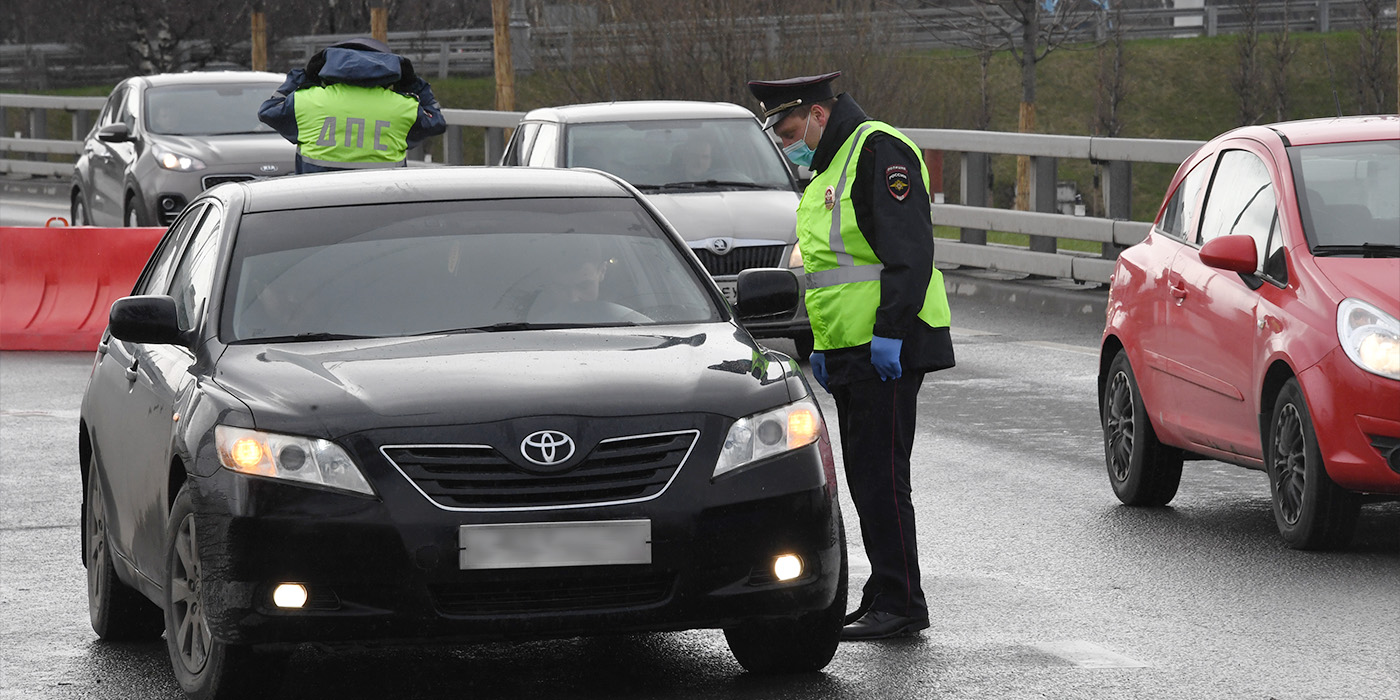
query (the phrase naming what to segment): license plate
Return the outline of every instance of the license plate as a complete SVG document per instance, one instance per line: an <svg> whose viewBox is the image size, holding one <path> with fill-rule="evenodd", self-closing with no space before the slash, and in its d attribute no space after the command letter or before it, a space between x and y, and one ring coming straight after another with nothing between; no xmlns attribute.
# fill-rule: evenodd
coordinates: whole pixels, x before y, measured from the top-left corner
<svg viewBox="0 0 1400 700"><path fill-rule="evenodd" d="M633 564L651 564L651 520L615 520L609 521L459 525L459 567L464 570L502 569Z"/></svg>
<svg viewBox="0 0 1400 700"><path fill-rule="evenodd" d="M737 283L730 281L721 281L717 283L725 299L732 305L737 304Z"/></svg>

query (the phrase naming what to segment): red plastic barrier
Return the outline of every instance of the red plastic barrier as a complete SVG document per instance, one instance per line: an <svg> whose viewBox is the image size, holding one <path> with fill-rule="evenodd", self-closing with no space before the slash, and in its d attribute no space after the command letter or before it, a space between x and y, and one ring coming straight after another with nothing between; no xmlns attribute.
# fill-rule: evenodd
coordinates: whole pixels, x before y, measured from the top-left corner
<svg viewBox="0 0 1400 700"><path fill-rule="evenodd" d="M94 351L107 324L110 305L118 298L128 295L151 253L165 231L161 228L35 227L0 227L0 350Z"/></svg>

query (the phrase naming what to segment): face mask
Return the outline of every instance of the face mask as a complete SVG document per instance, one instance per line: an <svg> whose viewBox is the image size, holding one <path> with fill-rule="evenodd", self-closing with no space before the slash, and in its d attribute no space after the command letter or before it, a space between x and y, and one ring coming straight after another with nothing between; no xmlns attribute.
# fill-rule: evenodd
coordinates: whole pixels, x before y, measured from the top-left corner
<svg viewBox="0 0 1400 700"><path fill-rule="evenodd" d="M802 138L783 149L784 155L792 162L800 166L806 167L810 167L814 154L814 150L805 143L806 136L810 127L811 114L809 113Z"/></svg>

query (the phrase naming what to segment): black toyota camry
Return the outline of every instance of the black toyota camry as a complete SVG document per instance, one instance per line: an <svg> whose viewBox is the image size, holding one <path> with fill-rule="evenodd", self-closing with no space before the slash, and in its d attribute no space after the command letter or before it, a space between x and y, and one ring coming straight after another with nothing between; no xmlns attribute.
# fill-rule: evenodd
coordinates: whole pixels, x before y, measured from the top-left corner
<svg viewBox="0 0 1400 700"><path fill-rule="evenodd" d="M323 174L217 186L196 199L168 229L132 293L114 304L83 401L79 439L84 489L83 550L93 628L106 640L166 637L175 674L191 697L238 697L275 681L290 647L300 643L483 641L721 627L739 664L754 672L822 669L834 655L846 601L846 563L832 456L822 416L794 360L756 345L676 232L628 184L598 171L439 168ZM740 279L737 309L746 318L792 314L798 283L787 270L753 270Z"/></svg>

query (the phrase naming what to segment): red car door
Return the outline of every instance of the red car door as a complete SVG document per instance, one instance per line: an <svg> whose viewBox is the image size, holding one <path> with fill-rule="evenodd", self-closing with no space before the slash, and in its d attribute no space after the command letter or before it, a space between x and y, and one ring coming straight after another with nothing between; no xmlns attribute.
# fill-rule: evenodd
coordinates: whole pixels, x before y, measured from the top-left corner
<svg viewBox="0 0 1400 700"><path fill-rule="evenodd" d="M1258 324L1278 323L1277 299L1266 298L1284 292L1261 277L1212 268L1201 262L1199 246L1224 235L1249 235L1256 240L1256 257L1262 266L1272 233L1277 233L1277 190L1271 178L1271 156L1261 146L1240 142L1239 147L1222 151L1204 203L1196 246L1184 246L1174 259L1167 280L1173 301L1168 310L1166 369L1171 378L1170 401L1180 409L1180 429L1186 440L1200 447L1255 459L1262 457L1258 418L1258 393L1255 376L1267 330Z"/></svg>

